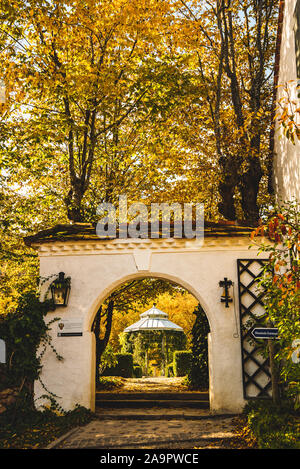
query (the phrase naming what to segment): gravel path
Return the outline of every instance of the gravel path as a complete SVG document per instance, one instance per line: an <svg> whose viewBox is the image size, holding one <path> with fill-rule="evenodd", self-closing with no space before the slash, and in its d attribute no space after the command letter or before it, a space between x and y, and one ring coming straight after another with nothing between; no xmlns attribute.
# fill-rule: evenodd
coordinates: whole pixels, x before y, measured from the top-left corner
<svg viewBox="0 0 300 469"><path fill-rule="evenodd" d="M183 383L184 377L174 377L170 378L166 377L143 377L141 378L123 378L122 380L124 384L122 387L108 392L183 392L187 392L189 391Z"/></svg>

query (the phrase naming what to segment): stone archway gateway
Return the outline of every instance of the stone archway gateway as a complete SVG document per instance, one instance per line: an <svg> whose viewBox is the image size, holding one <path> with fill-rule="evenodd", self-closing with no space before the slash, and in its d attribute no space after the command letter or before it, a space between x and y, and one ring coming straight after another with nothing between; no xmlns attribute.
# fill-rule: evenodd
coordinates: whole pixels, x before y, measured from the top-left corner
<svg viewBox="0 0 300 469"><path fill-rule="evenodd" d="M256 249L249 250L251 228L247 228L229 224L205 224L203 244L196 239L173 238L161 239L98 239L94 226L85 224L69 225L59 225L52 229L46 230L24 239L26 244L37 250L40 261L40 276L49 279L43 286L46 290L50 281L61 272L71 278L71 291L67 307L62 307L48 313L46 318L47 322L59 317L65 326L65 333L60 333L57 322L51 326L52 344L64 361L58 361L50 349L45 352L42 359L41 381L47 390L56 395L56 399L65 410L71 409L77 404L95 410L95 339L91 329L94 317L99 307L112 291L125 282L133 278L157 277L179 284L195 296L206 313L210 328L208 344L210 381L209 386L210 410L215 413L236 413L241 412L245 404L241 334L239 325L238 278L237 261L243 259L258 259L258 253ZM225 277L233 282L229 292L233 300L227 305L220 300L222 292L219 284ZM46 390L38 380L35 384L35 397L41 405Z"/></svg>

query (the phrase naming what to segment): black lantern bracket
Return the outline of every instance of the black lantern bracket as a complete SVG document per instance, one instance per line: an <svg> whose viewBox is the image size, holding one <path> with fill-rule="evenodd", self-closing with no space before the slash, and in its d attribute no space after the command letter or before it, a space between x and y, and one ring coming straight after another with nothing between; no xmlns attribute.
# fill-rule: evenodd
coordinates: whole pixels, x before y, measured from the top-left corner
<svg viewBox="0 0 300 469"><path fill-rule="evenodd" d="M63 272L59 272L58 277L52 282L50 287L51 291L52 299L54 307L66 307L68 304L69 297L71 286L71 278L69 277L65 277L65 273Z"/></svg>
<svg viewBox="0 0 300 469"><path fill-rule="evenodd" d="M225 303L225 307L229 308L229 302L230 304L233 300L230 295L229 292L229 286L230 288L233 284L233 282L225 277L224 280L223 280L219 282L219 286L223 288L223 292L221 296L221 302Z"/></svg>

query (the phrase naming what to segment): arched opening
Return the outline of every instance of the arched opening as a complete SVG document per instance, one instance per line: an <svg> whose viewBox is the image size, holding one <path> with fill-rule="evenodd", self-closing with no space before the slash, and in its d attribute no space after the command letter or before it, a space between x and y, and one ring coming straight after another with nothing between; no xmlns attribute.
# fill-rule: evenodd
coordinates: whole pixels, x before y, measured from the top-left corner
<svg viewBox="0 0 300 469"><path fill-rule="evenodd" d="M191 399L197 391L208 394L209 390L208 369L208 348L207 341L210 328L207 316L195 295L180 282L160 275L145 275L141 273L119 281L101 294L91 322L91 331L95 334L94 367L96 401L98 392L102 390L108 391L117 390L119 395L123 392L133 391L174 392L191 392ZM137 323L141 316L152 310L153 305L166 316L168 321L182 329L182 335L170 330L154 330L126 332L131 325Z"/></svg>

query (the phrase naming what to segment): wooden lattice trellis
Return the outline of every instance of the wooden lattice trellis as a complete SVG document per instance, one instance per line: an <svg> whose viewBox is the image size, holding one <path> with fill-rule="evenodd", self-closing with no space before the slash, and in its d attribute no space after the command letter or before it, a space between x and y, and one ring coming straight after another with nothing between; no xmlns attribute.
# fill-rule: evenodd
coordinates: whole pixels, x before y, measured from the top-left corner
<svg viewBox="0 0 300 469"><path fill-rule="evenodd" d="M271 375L269 367L269 359L264 357L261 352L261 341L254 339L251 334L253 327L264 325L264 317L265 313L263 301L264 292L258 290L258 278L261 274L264 265L266 261L265 259L238 259L237 264L238 270L239 304L241 339L243 377L244 399L259 398L271 398L272 394Z"/></svg>

